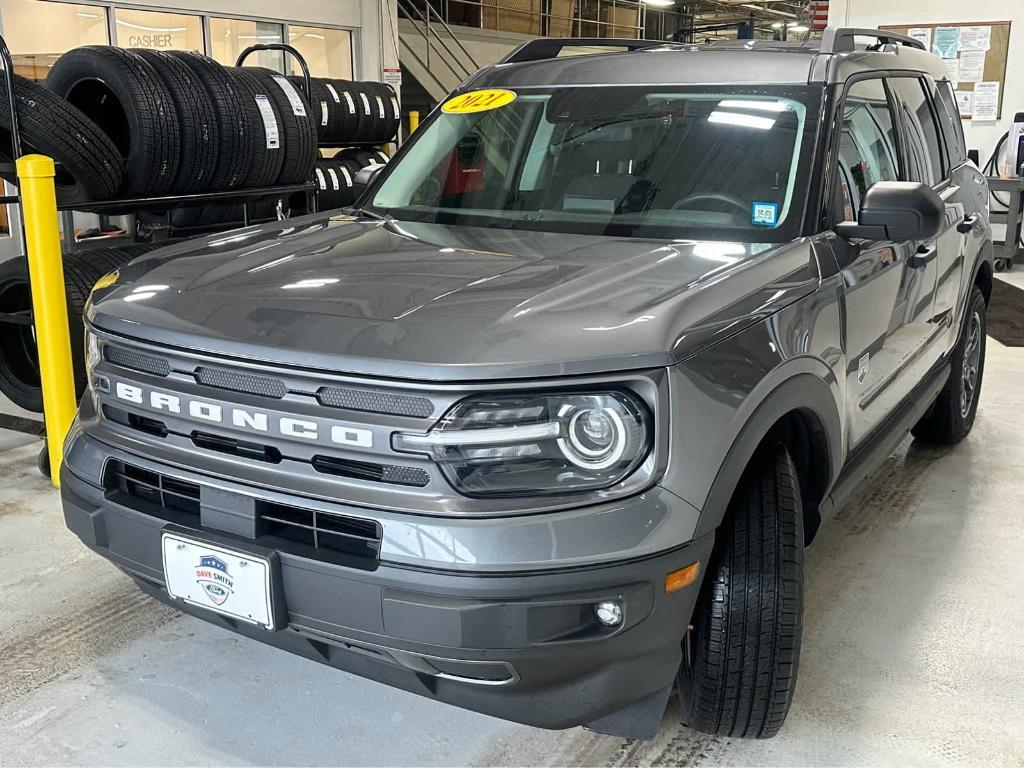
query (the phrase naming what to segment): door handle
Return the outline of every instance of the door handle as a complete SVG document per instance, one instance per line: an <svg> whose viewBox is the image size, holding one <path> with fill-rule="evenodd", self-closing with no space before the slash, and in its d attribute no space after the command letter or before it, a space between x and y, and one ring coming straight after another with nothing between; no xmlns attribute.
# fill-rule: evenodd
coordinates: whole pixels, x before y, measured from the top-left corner
<svg viewBox="0 0 1024 768"><path fill-rule="evenodd" d="M920 268L925 266L936 258L938 254L937 247L933 245L929 247L921 245L916 252L910 259L909 264L911 268Z"/></svg>
<svg viewBox="0 0 1024 768"><path fill-rule="evenodd" d="M964 218L961 222L957 224L957 232L963 234L971 233L977 223L978 219L977 215L971 215Z"/></svg>

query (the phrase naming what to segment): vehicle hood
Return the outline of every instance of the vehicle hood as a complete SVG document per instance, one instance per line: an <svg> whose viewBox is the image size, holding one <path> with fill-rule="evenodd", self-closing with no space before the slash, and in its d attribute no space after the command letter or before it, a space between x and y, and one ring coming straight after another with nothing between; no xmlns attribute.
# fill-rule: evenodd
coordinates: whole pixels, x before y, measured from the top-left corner
<svg viewBox="0 0 1024 768"><path fill-rule="evenodd" d="M167 246L122 268L114 286L95 292L87 313L91 324L108 332L157 344L239 358L347 373L448 381L578 374L669 365L815 289L819 274L808 242L778 245L638 239L371 220L321 215L243 229Z"/></svg>

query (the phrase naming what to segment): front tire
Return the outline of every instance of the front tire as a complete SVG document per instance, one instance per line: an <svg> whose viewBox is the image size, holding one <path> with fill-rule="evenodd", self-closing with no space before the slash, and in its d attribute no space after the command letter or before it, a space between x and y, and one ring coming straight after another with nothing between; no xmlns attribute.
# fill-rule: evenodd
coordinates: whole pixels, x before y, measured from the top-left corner
<svg viewBox="0 0 1024 768"><path fill-rule="evenodd" d="M701 732L731 737L768 738L777 734L786 717L796 684L802 626L804 541L802 508L796 469L786 449L780 445L763 449L745 472L720 529L692 622L692 629L684 643L684 660L678 676L683 721Z"/></svg>
<svg viewBox="0 0 1024 768"><path fill-rule="evenodd" d="M964 320L959 339L950 356L951 371L946 383L929 412L914 427L911 432L915 438L942 444L953 445L963 440L972 429L976 415L984 371L987 326L986 317L987 306L981 290L975 285L968 298Z"/></svg>

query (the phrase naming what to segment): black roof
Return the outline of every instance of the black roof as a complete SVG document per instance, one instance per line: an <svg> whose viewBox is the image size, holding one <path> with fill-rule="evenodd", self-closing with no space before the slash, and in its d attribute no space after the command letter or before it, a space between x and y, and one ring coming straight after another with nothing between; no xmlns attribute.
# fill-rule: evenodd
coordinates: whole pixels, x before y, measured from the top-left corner
<svg viewBox="0 0 1024 768"><path fill-rule="evenodd" d="M767 40L733 40L699 44L666 44L655 41L541 38L524 44L499 63L481 71L465 85L472 88L495 86L517 87L570 85L797 84L824 84L844 81L852 74L865 71L925 71L938 81L947 76L941 60L908 38L875 30L829 29L822 40L784 42ZM873 47L854 45L854 36L871 35L880 39ZM591 52L558 57L559 49L570 46Z"/></svg>

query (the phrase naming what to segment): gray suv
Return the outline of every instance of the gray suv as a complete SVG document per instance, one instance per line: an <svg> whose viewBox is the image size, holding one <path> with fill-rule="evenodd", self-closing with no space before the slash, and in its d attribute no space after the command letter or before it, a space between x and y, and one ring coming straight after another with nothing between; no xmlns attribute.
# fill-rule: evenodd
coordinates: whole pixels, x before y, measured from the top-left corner
<svg viewBox="0 0 1024 768"><path fill-rule="evenodd" d="M361 207L246 228L157 250L101 280L87 308L89 387L66 445L61 480L67 526L154 597L239 634L408 691L546 729L577 726L633 737L653 736L675 685L686 724L709 733L768 738L782 727L796 683L801 637L804 550L823 522L909 431L924 440L955 444L972 429L981 385L992 262L986 180L967 159L954 94L941 61L909 38L873 30L829 29L821 41L668 45L643 41L535 40L475 75L439 107L384 170L364 173Z"/></svg>

